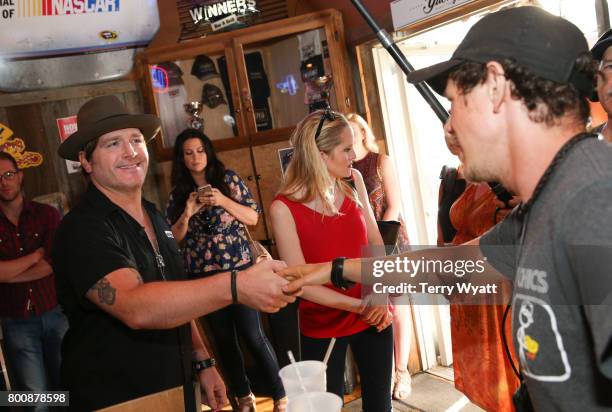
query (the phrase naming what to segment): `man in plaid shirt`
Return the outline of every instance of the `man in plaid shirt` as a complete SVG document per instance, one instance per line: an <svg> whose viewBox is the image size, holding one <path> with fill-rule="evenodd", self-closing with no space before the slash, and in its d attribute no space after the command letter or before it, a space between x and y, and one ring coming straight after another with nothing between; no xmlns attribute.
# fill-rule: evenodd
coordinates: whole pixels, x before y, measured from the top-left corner
<svg viewBox="0 0 612 412"><path fill-rule="evenodd" d="M25 199L22 190L23 173L12 156L0 151L0 313L9 369L12 379L13 389L34 391L55 390L59 389L60 345L68 323L58 306L53 272L50 263L51 244L61 217L55 208Z"/></svg>

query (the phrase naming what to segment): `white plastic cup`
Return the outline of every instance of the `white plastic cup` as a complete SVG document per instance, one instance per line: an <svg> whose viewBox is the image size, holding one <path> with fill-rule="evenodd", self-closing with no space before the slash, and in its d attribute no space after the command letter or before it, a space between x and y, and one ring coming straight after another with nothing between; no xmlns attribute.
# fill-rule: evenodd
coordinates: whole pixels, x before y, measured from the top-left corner
<svg viewBox="0 0 612 412"><path fill-rule="evenodd" d="M287 412L340 412L343 404L342 400L337 394L326 392L309 392L301 394L289 399L287 406Z"/></svg>
<svg viewBox="0 0 612 412"><path fill-rule="evenodd" d="M306 392L326 392L326 365L320 361L308 360L310 361L302 361L290 364L284 367L279 371L279 375L283 383L287 397L291 400L292 397ZM298 376L296 369L298 367L303 389Z"/></svg>

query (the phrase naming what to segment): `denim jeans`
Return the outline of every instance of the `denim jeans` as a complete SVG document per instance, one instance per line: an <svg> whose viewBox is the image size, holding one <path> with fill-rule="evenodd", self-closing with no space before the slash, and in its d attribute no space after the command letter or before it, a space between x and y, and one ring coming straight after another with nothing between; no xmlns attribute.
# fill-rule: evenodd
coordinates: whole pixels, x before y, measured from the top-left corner
<svg viewBox="0 0 612 412"><path fill-rule="evenodd" d="M6 359L12 386L12 390L38 391L60 390L59 380L61 359L61 343L69 324L58 306L40 316L31 316L26 319L2 319L2 327L6 351ZM47 411L47 407L37 407L29 410L37 411Z"/></svg>

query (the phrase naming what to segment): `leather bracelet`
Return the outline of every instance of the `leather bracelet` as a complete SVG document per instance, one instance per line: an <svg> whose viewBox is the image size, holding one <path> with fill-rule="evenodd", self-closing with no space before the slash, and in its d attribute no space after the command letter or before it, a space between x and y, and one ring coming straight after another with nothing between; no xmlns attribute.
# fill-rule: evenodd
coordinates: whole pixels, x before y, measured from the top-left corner
<svg viewBox="0 0 612 412"><path fill-rule="evenodd" d="M197 374L201 371L214 366L216 365L216 360L213 358L203 359L205 360L196 361L192 362L193 369L194 369Z"/></svg>
<svg viewBox="0 0 612 412"><path fill-rule="evenodd" d="M339 257L332 260L331 278L332 284L336 287L340 288L344 290L348 289L356 283L345 279L343 275L345 257Z"/></svg>
<svg viewBox="0 0 612 412"><path fill-rule="evenodd" d="M231 282L230 280L231 292L232 300L232 304L236 304L238 303L237 284L237 273L239 273L235 270L232 270L230 276Z"/></svg>

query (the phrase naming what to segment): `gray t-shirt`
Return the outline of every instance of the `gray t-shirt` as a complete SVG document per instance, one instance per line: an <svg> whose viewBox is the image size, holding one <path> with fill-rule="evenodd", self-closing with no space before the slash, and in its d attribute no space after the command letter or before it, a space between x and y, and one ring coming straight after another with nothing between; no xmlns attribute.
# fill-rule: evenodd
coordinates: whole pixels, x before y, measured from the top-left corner
<svg viewBox="0 0 612 412"><path fill-rule="evenodd" d="M513 341L530 396L536 410L580 410L589 411L612 410L612 271L612 145L595 139L586 139L571 149L566 158L550 179L526 216L522 218L515 213L481 237L481 248L491 264L503 273L514 277L514 288L512 313ZM516 256L502 255L498 251L511 248L495 248L490 246L516 244Z"/></svg>

